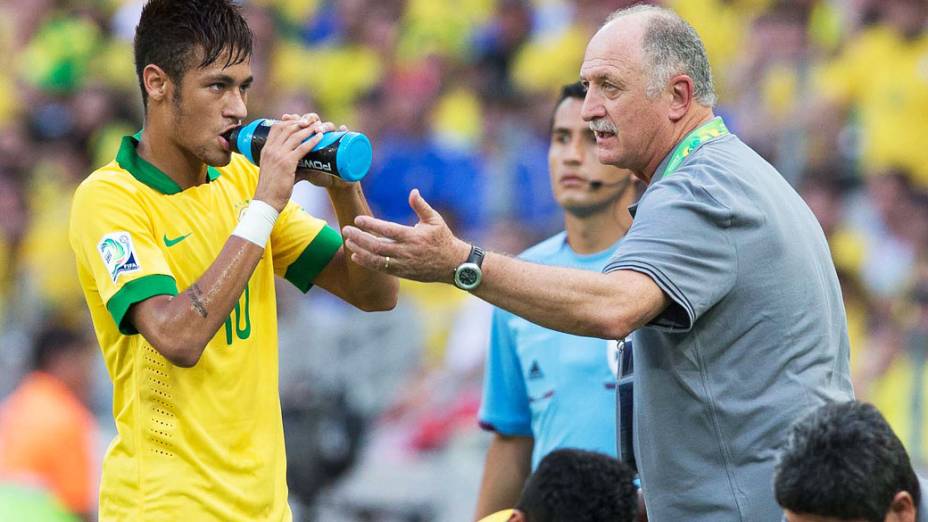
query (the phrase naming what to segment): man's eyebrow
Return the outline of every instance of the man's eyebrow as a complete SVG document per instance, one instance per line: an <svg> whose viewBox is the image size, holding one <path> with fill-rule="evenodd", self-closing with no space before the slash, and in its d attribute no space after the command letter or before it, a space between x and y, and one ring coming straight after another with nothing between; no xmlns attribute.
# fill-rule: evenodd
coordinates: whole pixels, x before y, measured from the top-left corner
<svg viewBox="0 0 928 522"><path fill-rule="evenodd" d="M226 74L221 73L217 73L208 76L204 78L204 81L211 82L216 82L228 84L235 84L235 79L230 76ZM253 76L250 76L241 83L246 85L253 83Z"/></svg>
<svg viewBox="0 0 928 522"><path fill-rule="evenodd" d="M581 78L581 81L585 81L592 82L596 81L598 82L607 81L617 86L622 87L624 86L624 82L616 77L607 73L607 72L600 71L598 72L590 73L585 78Z"/></svg>

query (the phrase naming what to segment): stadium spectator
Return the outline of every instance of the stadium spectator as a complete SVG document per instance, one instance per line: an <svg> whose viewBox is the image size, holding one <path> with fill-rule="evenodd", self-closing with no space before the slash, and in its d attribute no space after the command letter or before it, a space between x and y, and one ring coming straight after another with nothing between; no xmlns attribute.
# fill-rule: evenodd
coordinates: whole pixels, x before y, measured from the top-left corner
<svg viewBox="0 0 928 522"><path fill-rule="evenodd" d="M481 426L494 432L486 458L480 496L477 502L477 518L514 504L530 472L546 454L559 447L581 448L616 455L615 375L609 365L606 342L600 339L579 337L548 330L499 308L493 310L492 330L485 374L483 402L479 416ZM553 114L548 158L550 180L556 200L563 208L565 230L522 253L519 258L538 263L600 271L632 222L626 208L637 198L636 181L630 172L599 163L596 157L596 142L592 131L580 116L585 90L579 82L564 87Z"/></svg>
<svg viewBox="0 0 928 522"><path fill-rule="evenodd" d="M252 34L237 5L228 0L152 0L145 5L135 35L136 70L145 110L144 130L123 138L115 160L86 177L75 193L70 220L70 242L76 256L80 281L114 386L114 414L118 433L104 460L100 499L100 519L290 520L282 422L278 391L278 350L275 276L281 276L304 292L317 285L363 311L385 310L394 307L398 284L394 279L365 269L349 261L338 232L289 201L295 181L303 178L326 190L339 219L346 224L369 209L360 186L317 171L297 171L297 164L334 125L313 114L287 115L270 129L261 156L260 170L242 155L232 155L226 133L247 117L247 91L253 79L250 63Z"/></svg>
<svg viewBox="0 0 928 522"><path fill-rule="evenodd" d="M926 502L926 482L917 476L903 445L881 414L873 405L854 401L823 405L795 424L790 431L776 467L774 485L776 500L784 510L787 522L843 522L863 520L869 522L923 522L928 520L928 506Z"/></svg>
<svg viewBox="0 0 928 522"><path fill-rule="evenodd" d="M421 221L413 228L362 216L344 230L347 246L361 265L405 278L452 283L541 326L581 335L621 339L634 330L636 393L647 397L635 411L636 457L649 516L657 520L779 520L780 512L769 488L779 436L793 421L818 404L852 397L847 326L837 277L822 230L801 198L771 166L727 130L712 108L715 98L708 63L698 34L672 11L647 5L616 12L590 41L580 73L588 90L581 114L596 132L599 161L630 169L649 186L634 210L635 221L602 274L535 264L480 250L455 237L437 212L414 190L408 200Z"/></svg>
<svg viewBox="0 0 928 522"><path fill-rule="evenodd" d="M867 28L833 60L822 67L818 75L817 88L827 106L815 112L816 120L809 125L831 131L830 144L836 141L834 136L852 110L855 114L851 121L858 123L861 136L859 158L865 174L873 174L892 167L901 167L911 173L913 182L922 187L928 187L928 151L921 143L921 137L928 134L928 118L923 116L928 110L928 76L924 59L928 48L928 4L922 0L885 0L874 4L881 15L880 22Z"/></svg>
<svg viewBox="0 0 928 522"><path fill-rule="evenodd" d="M627 466L613 457L595 452L570 448L561 448L553 451L545 456L528 479L514 509L501 510L484 518L479 522L635 522L638 508L637 489L634 483L634 472Z"/></svg>
<svg viewBox="0 0 928 522"><path fill-rule="evenodd" d="M52 326L40 333L35 341L32 354L32 370L0 405L0 478L36 485L47 490L71 512L89 521L96 509L96 424L87 404L91 390L96 353L94 345L75 331Z"/></svg>

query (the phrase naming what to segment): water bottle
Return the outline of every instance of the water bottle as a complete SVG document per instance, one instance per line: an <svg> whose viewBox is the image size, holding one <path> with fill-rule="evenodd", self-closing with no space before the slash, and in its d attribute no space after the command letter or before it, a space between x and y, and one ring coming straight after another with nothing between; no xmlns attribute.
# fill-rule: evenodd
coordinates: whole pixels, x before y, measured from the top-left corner
<svg viewBox="0 0 928 522"><path fill-rule="evenodd" d="M355 182L361 179L368 173L372 159L372 147L370 141L363 133L345 131L325 132L321 141L305 156L297 163L297 168L321 171L351 182ZM245 125L232 129L226 137L232 151L242 154L255 165L259 165L261 152L266 142L271 126L280 121L271 119L257 119Z"/></svg>

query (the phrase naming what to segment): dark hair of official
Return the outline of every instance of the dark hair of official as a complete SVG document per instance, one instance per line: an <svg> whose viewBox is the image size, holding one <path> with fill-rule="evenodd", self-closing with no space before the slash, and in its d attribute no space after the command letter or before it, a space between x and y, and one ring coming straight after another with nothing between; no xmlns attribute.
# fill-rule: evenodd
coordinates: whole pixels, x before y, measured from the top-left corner
<svg viewBox="0 0 928 522"><path fill-rule="evenodd" d="M60 354L78 350L86 348L85 339L79 334L71 329L55 326L44 328L36 337L33 346L31 363L33 370L42 371L49 369L51 362Z"/></svg>
<svg viewBox="0 0 928 522"><path fill-rule="evenodd" d="M524 513L527 522L596 522L601 521L632 522L637 514L637 490L633 483L634 475L630 468L615 458L599 453L575 449L559 449L547 454L527 481L516 509Z"/></svg>
<svg viewBox="0 0 928 522"><path fill-rule="evenodd" d="M583 101L585 98L586 90L580 81L574 83L565 85L561 89L560 94L554 106L554 110L552 112L549 129L553 129L555 113L565 99L571 98Z"/></svg>
<svg viewBox="0 0 928 522"><path fill-rule="evenodd" d="M173 82L179 86L184 73L191 68L209 66L225 55L225 68L248 60L252 53L252 33L238 7L229 0L150 0L144 7L135 33L134 48L136 70L142 93L143 103L147 108L147 93L144 86L143 71L147 65L153 64L163 69ZM199 63L193 63L198 52L203 53Z"/></svg>
<svg viewBox="0 0 928 522"><path fill-rule="evenodd" d="M920 496L919 482L903 445L878 410L869 404L852 401L823 406L793 426L777 466L774 484L776 500L784 508L796 513L848 519L864 519L871 522L883 522L897 492L906 491L911 495L915 506L919 506Z"/></svg>

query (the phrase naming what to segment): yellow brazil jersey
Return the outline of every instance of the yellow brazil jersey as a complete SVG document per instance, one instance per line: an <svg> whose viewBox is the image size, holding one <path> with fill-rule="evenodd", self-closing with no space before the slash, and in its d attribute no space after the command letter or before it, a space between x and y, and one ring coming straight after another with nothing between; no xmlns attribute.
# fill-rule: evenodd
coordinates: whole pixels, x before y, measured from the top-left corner
<svg viewBox="0 0 928 522"><path fill-rule="evenodd" d="M914 176L914 180L923 187L928 187L928 149L923 144L924 135L928 135L928 82L928 32L908 41L889 27L877 26L864 32L849 45L841 55L818 72L817 85L825 97L842 104L851 104L857 109L862 132L862 162L867 173L873 173L886 167L899 166L909 169Z"/></svg>
<svg viewBox="0 0 928 522"><path fill-rule="evenodd" d="M115 160L91 174L75 192L70 223L70 241L76 255L79 277L114 388L113 408L118 434L105 455L100 496L100 520L269 521L290 520L285 473L285 453L278 393L277 325L274 275L283 276L305 292L341 246L339 233L290 202L281 214L262 257L238 303L192 369L174 366L159 354L125 319L130 305L159 294L174 295L192 285L215 260L256 188L259 170L237 154L226 168L208 168L208 182L182 191L169 177L136 154L136 138L125 137Z"/></svg>

